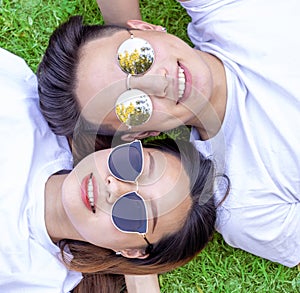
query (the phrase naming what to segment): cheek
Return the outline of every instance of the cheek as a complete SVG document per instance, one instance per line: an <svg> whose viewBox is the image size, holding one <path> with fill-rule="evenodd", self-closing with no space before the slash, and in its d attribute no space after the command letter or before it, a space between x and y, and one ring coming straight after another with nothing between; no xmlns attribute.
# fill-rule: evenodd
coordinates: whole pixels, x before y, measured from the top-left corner
<svg viewBox="0 0 300 293"><path fill-rule="evenodd" d="M118 231L113 227L110 217L107 213L102 213L101 211L97 210L96 214L91 214L86 217L78 218L73 222L75 227L78 232L82 237L84 241L88 242L100 247L109 248L113 247L114 242L117 242L117 235Z"/></svg>
<svg viewBox="0 0 300 293"><path fill-rule="evenodd" d="M182 211L181 207L183 203L190 200L189 182L184 173L180 174L175 174L166 176L164 183L161 184L161 188L163 196L159 197L159 206L162 214L167 214L174 210L178 210L179 215ZM179 166L177 170L181 170ZM183 210L183 212L187 210ZM177 215L174 219L176 219Z"/></svg>
<svg viewBox="0 0 300 293"><path fill-rule="evenodd" d="M83 237L85 241L92 243L96 245L102 246L102 241L100 240L106 240L111 233L111 231L110 233L111 227L110 222L108 218L103 218L94 217L94 219L89 219L85 222L81 222L78 226L78 228L80 233Z"/></svg>
<svg viewBox="0 0 300 293"><path fill-rule="evenodd" d="M133 130L140 131L150 131L148 130L157 131L166 131L177 127L183 125L183 120L179 118L180 114L181 113L174 113L170 111L171 107L162 101L161 101L159 105L153 106L154 110L151 117L149 121L140 127Z"/></svg>

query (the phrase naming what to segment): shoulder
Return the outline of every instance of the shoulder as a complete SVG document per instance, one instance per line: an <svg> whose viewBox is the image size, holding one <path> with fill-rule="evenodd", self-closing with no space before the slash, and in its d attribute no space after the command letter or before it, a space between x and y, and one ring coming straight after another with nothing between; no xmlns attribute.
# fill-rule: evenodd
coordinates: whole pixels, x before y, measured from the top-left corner
<svg viewBox="0 0 300 293"><path fill-rule="evenodd" d="M14 76L17 78L29 76L33 74L32 70L29 67L26 63L25 60L18 56L2 48L0 48L0 69L1 75L4 71L7 75Z"/></svg>
<svg viewBox="0 0 300 293"><path fill-rule="evenodd" d="M12 102L17 100L24 99L29 98L27 97L38 99L37 86L37 81L35 75L23 59L16 55L15 55L8 51L0 48L0 81L1 85L0 90L0 99L5 100L6 103Z"/></svg>

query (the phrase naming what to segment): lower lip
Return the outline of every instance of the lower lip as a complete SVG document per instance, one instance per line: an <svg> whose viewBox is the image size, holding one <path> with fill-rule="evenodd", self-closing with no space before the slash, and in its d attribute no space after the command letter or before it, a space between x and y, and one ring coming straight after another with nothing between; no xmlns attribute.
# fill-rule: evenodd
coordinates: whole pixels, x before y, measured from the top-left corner
<svg viewBox="0 0 300 293"><path fill-rule="evenodd" d="M90 175L88 175L82 180L81 187L81 197L83 202L87 208L91 211L92 211L92 209L88 198L87 191L88 182L90 178ZM94 198L94 204L96 204L97 196L97 192L95 179L96 178L92 177L93 188Z"/></svg>

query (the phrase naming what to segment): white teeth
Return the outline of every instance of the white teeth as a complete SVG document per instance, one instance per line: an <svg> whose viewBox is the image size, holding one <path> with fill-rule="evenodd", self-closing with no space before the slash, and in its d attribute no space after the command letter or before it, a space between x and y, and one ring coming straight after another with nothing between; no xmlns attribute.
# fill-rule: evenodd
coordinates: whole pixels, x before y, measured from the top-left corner
<svg viewBox="0 0 300 293"><path fill-rule="evenodd" d="M179 100L181 99L184 93L185 87L185 79L184 70L180 67L179 66L178 75L178 96Z"/></svg>
<svg viewBox="0 0 300 293"><path fill-rule="evenodd" d="M90 207L94 207L94 194L93 190L92 175L89 179L87 187L87 193L90 205L92 206Z"/></svg>

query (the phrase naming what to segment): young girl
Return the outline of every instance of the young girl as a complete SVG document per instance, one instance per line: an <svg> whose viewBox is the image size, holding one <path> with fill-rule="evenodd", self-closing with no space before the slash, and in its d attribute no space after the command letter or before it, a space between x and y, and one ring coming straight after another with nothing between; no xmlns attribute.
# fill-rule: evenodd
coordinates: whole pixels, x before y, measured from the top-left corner
<svg viewBox="0 0 300 293"><path fill-rule="evenodd" d="M206 245L212 235L216 216L214 201L212 197L215 174L212 162L203 158L188 142L172 146L152 143L145 149L138 140L109 149L93 153L82 160L73 168L72 155L65 137L55 135L49 128L39 109L39 101L35 76L21 58L1 49L0 54L0 70L2 106L0 112L1 121L0 131L3 138L1 146L1 171L0 216L1 220L0 289L4 292L68 292L77 286L78 292L99 292L99 286L107 286L99 283L99 276L107 274L153 274L167 271L182 265L191 259Z"/></svg>

